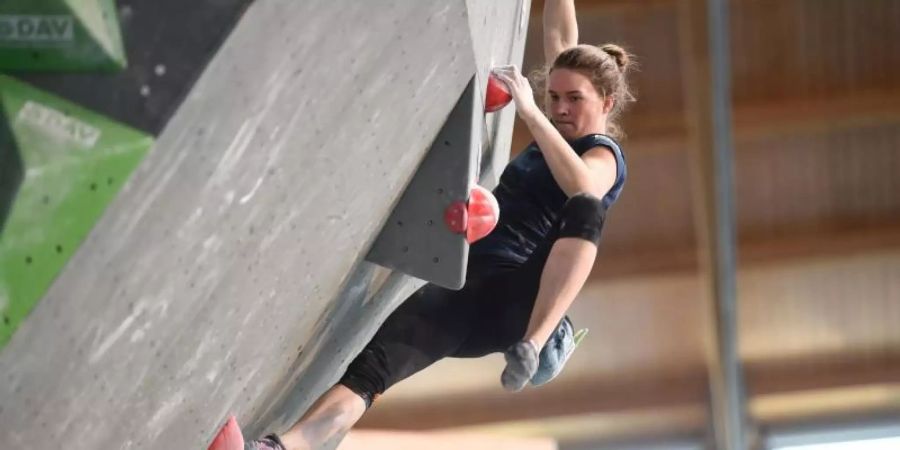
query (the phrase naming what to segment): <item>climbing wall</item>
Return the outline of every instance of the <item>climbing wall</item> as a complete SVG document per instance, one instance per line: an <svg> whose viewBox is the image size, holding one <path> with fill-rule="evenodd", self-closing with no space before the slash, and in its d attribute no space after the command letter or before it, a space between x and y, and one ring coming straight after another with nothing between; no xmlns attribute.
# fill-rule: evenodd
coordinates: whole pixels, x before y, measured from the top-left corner
<svg viewBox="0 0 900 450"><path fill-rule="evenodd" d="M378 3L280 0L183 2L144 0L115 4L127 64L112 74L90 72L34 73L35 67L7 72L6 82L64 113L68 104L87 125L107 121L148 148L131 155L137 168L127 176L112 177L118 191L96 207L98 218L79 245L65 244L66 259L0 352L0 448L203 448L228 414L236 414L249 434L285 428L330 383L393 307L422 281L363 260L471 80L485 78L489 68L473 51L486 37L470 25L474 21L514 22L527 2L427 1ZM22 239L7 233L24 229L13 223L32 164L29 155L3 152L3 191L8 205L0 248L4 255L1 277L23 273L39 259L8 250ZM480 123L490 135L509 135L513 110L509 108ZM495 64L520 61L524 33L490 37L507 40L509 53L495 55ZM22 107L5 112L4 139L14 134ZM83 178L88 193L109 180L99 176ZM42 256L52 256L58 243L45 239Z"/></svg>

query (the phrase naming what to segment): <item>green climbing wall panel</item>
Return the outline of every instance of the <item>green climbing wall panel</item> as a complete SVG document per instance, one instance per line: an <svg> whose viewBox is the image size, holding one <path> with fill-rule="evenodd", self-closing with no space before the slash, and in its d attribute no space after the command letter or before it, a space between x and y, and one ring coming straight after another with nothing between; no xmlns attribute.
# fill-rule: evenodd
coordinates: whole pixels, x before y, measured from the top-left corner
<svg viewBox="0 0 900 450"><path fill-rule="evenodd" d="M3 178L0 182L0 349L4 345L42 296L152 145L151 137L6 76L0 75L0 174Z"/></svg>
<svg viewBox="0 0 900 450"><path fill-rule="evenodd" d="M0 5L0 70L31 71L110 71L122 69L127 64L114 0L1 0Z"/></svg>

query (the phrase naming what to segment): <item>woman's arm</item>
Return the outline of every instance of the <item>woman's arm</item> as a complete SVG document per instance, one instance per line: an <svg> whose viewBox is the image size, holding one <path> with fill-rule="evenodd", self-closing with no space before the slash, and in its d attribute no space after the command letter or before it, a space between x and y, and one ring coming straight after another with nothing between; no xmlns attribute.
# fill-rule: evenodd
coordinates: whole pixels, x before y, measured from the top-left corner
<svg viewBox="0 0 900 450"><path fill-rule="evenodd" d="M552 64L558 55L566 49L576 46L578 42L578 31L575 11L574 0L545 0L543 14L543 41L546 64Z"/></svg>
<svg viewBox="0 0 900 450"><path fill-rule="evenodd" d="M539 288L526 333L523 340L532 342L538 350L543 347L584 285L592 269L597 252L597 246L589 241L576 238L560 238L553 246L542 273Z"/></svg>
<svg viewBox="0 0 900 450"><path fill-rule="evenodd" d="M509 86L510 92L514 99L519 116L524 121L541 151L555 180L566 195L570 197L578 193L588 193L601 198L607 193L614 183L616 175L616 163L614 155L605 148L591 149L580 158L549 120L540 110L535 103L532 89L528 81L515 66L507 66L495 70L496 75Z"/></svg>
<svg viewBox="0 0 900 450"><path fill-rule="evenodd" d="M568 196L581 192L591 192L590 184L590 175L577 156L551 123L542 113L522 116L539 147L544 153L555 179ZM576 46L578 42L578 31L574 0L545 0L543 12L543 41L546 64L552 64L560 53L569 48ZM529 89L528 96L534 98ZM527 82L524 77L518 76Z"/></svg>
<svg viewBox="0 0 900 450"><path fill-rule="evenodd" d="M578 193L589 193L599 198L603 197L614 184L617 172L616 159L612 152L605 148L600 147L587 151L580 158L546 117L542 114L538 113L523 119L542 153L555 180L566 195L570 197Z"/></svg>
<svg viewBox="0 0 900 450"><path fill-rule="evenodd" d="M562 318L589 277L597 253L596 238L568 237L561 237L554 242L541 273L538 291L525 334L520 341L508 348L505 353L507 364L501 376L501 384L508 390L515 392L521 390L536 373L540 363L540 353ZM577 216L584 213L583 209L577 209L582 212L571 218L577 221L586 219ZM585 197L578 200L587 200L589 204L600 202L594 198L593 202ZM583 202L572 207L585 206ZM598 232L602 224L596 223ZM602 222L602 218L598 217L597 221Z"/></svg>

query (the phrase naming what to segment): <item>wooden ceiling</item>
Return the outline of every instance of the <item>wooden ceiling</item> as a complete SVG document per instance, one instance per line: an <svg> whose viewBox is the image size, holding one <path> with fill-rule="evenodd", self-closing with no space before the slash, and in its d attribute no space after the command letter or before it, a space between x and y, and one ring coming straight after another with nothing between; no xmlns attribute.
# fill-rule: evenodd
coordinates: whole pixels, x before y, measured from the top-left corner
<svg viewBox="0 0 900 450"><path fill-rule="evenodd" d="M900 414L900 232L900 0L732 0L731 37L735 209L737 214L739 335L752 417L758 427L847 416ZM686 73L679 35L678 0L585 0L576 2L583 43L618 42L639 56L640 69L631 77L639 100L623 119L630 176L623 195L611 213L594 276L571 311L577 325L593 330L563 376L547 387L515 395L503 394L497 381L503 364L499 358L441 363L391 390L361 424L365 427L421 429L475 427L516 434L552 434L564 440L597 442L650 435L702 435L706 428L708 396L702 332L708 313L700 298L695 217L685 109ZM526 70L540 65L540 1L535 1L526 53ZM530 138L519 125L514 136L513 153L523 148Z"/></svg>

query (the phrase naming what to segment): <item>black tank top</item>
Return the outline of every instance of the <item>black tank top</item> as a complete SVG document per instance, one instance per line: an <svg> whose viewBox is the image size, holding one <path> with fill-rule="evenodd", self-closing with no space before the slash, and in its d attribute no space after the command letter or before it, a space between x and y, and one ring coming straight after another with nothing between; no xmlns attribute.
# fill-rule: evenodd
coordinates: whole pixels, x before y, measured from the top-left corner
<svg viewBox="0 0 900 450"><path fill-rule="evenodd" d="M499 204L500 214L498 224L493 232L470 247L469 272L476 266L478 271L516 267L525 262L534 250L547 236L557 219L558 215L568 198L556 182L539 148L533 141L523 152L511 161L503 171L498 185L493 192ZM619 197L627 175L627 171L624 156L617 142L607 135L591 134L568 142L579 156L591 149L600 146L610 149L616 157L617 173L614 184L602 200L604 209L608 209Z"/></svg>

